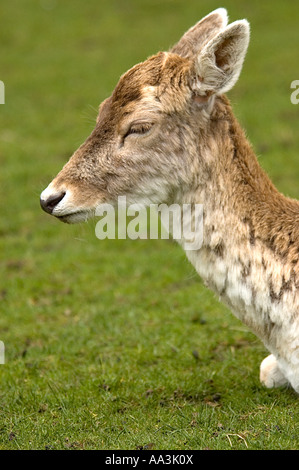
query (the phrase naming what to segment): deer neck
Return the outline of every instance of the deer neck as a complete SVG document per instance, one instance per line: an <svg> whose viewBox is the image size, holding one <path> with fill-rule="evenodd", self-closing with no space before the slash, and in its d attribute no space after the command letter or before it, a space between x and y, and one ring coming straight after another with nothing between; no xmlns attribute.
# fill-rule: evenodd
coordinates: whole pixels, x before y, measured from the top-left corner
<svg viewBox="0 0 299 470"><path fill-rule="evenodd" d="M299 203L286 198L279 193L260 166L254 153L232 111L228 101L225 97L220 97L216 103L205 139L205 144L200 150L201 156L198 168L199 182L197 189L186 196L186 200L203 204L203 244L200 250L186 251L187 256L208 286L213 289L241 320L266 341L273 327L281 317L281 309L285 310L285 315L293 315L299 308L298 294L299 280L299 265L298 261L299 245Z"/></svg>

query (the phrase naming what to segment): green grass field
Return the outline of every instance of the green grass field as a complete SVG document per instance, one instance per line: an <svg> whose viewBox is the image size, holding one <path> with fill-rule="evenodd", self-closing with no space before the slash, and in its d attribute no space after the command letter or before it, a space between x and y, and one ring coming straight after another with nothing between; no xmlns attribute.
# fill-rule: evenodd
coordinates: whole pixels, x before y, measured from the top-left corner
<svg viewBox="0 0 299 470"><path fill-rule="evenodd" d="M0 289L0 339L5 345L5 364L0 365L0 449L299 449L299 419L298 396L288 388L268 390L259 384L259 363L268 354L261 342L240 323L204 286L178 245L168 240L98 240L95 235L95 220L81 226L66 226L43 213L39 206L39 195L93 128L99 103L110 95L122 72L159 50L166 50L197 20L219 6L227 7L231 21L245 17L251 22L252 40L240 80L229 94L236 114L245 128L263 166L281 191L292 197L299 197L299 146L298 129L299 105L290 104L291 82L299 78L298 55L299 40L298 9L293 1L215 1L97 0L64 2L56 0L10 0L0 4L0 78L5 84L5 105L0 105L0 245L1 284Z"/></svg>

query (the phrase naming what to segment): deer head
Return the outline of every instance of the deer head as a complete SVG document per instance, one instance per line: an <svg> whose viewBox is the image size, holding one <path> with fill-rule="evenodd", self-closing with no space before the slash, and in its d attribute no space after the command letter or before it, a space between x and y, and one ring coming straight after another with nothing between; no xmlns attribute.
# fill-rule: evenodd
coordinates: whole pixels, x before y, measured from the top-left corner
<svg viewBox="0 0 299 470"><path fill-rule="evenodd" d="M239 77L249 40L249 23L245 20L236 21L228 26L226 11L221 8L211 13L191 28L169 52L160 52L132 68L121 77L111 96L100 105L96 125L92 133L73 155L60 172L42 193L40 201L43 209L63 221L70 223L81 222L93 215L98 204L103 203L114 204L119 196L126 196L128 203L170 203L176 200L182 192L190 190L201 182L200 161L204 159L204 140L209 128L209 121L216 97L230 90Z"/></svg>

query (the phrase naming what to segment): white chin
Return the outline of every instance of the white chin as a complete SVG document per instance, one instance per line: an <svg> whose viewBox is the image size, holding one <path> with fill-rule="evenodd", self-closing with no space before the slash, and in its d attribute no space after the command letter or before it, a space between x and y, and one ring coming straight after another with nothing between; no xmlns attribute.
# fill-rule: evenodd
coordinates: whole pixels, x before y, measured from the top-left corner
<svg viewBox="0 0 299 470"><path fill-rule="evenodd" d="M92 217L93 213L92 211L82 211L84 210L72 213L61 216L57 215L56 217L63 222L70 224L73 224L85 222L91 217Z"/></svg>

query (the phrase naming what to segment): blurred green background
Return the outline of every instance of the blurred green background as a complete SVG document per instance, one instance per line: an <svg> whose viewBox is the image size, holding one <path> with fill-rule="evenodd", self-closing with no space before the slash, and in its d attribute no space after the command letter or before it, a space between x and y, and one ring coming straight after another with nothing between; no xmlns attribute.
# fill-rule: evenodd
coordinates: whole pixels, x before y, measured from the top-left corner
<svg viewBox="0 0 299 470"><path fill-rule="evenodd" d="M249 1L142 0L78 0L68 1L48 0L4 1L0 5L0 78L5 84L5 104L0 106L0 245L1 284L0 289L0 338L5 344L5 364L0 366L0 449L7 449L275 449L298 449L298 397L290 390L265 390L258 381L259 363L267 353L259 341L205 288L177 244L165 240L139 241L121 240L99 241L95 236L95 220L81 226L67 226L47 216L39 208L39 195L93 128L99 103L111 93L121 74L135 64L160 50L167 50L192 25L215 8L226 7L231 21L247 17L251 25L251 43L239 82L229 94L234 109L256 151L261 163L279 189L289 196L298 198L299 158L298 120L299 105L290 104L291 82L299 78L298 51L299 44L298 7L294 1Z"/></svg>

